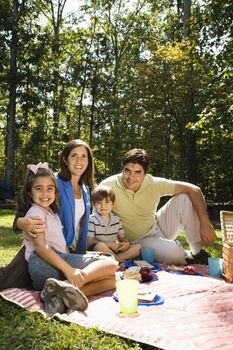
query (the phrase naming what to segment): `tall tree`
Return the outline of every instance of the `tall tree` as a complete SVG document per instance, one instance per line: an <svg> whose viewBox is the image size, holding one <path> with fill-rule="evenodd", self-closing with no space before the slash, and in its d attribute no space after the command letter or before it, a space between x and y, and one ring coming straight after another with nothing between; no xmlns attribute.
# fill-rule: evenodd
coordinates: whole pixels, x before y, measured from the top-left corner
<svg viewBox="0 0 233 350"><path fill-rule="evenodd" d="M9 185L13 185L14 175L14 170L15 132L16 107L17 89L17 54L18 46L19 24L19 20L23 13L25 6L26 0L22 0L21 3L17 0L12 0L11 19L11 29L10 52L10 66L8 79L9 93L8 115L7 118L7 162L6 179Z"/></svg>
<svg viewBox="0 0 233 350"><path fill-rule="evenodd" d="M53 135L55 141L58 136L59 120L61 109L62 101L63 97L61 93L63 87L61 83L60 67L61 63L61 54L62 50L60 36L64 21L63 15L64 13L64 8L67 0L55 0L57 1L49 0L38 0L38 6L41 11L51 24L53 31L53 35L51 45L51 56L53 60L53 64L51 81L52 89L52 102L53 124Z"/></svg>
<svg viewBox="0 0 233 350"><path fill-rule="evenodd" d="M186 44L189 48L189 61L187 67L185 81L186 91L184 101L184 120L186 120L186 125L190 122L195 123L197 120L196 112L194 106L195 90L195 86L193 77L195 73L193 67L193 49L191 31L191 0L183 0L183 25L184 39ZM196 184L197 182L197 168L196 145L196 135L192 129L188 129L187 132L187 178L189 182ZM182 147L183 150L183 144Z"/></svg>

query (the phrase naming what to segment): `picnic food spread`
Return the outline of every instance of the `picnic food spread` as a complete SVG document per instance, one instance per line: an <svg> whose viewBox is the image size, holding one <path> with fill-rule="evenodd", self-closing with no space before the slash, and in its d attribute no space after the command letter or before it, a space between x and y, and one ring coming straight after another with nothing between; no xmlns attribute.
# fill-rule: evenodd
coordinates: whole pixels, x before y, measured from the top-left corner
<svg viewBox="0 0 233 350"><path fill-rule="evenodd" d="M121 270L116 273L116 280L125 279L133 279L137 280L142 283L151 281L157 279L155 272L156 272L161 269L160 268L157 264L150 264L147 262L143 260L137 260L135 261L131 260L127 260L125 263L120 266L119 270Z"/></svg>

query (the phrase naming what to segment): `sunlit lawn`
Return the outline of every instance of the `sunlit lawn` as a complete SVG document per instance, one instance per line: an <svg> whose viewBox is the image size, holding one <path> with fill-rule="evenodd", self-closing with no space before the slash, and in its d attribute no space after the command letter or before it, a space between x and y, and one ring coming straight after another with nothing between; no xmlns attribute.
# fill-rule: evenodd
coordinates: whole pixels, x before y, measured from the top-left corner
<svg viewBox="0 0 233 350"><path fill-rule="evenodd" d="M38 313L32 313L4 300L0 296L0 350L12 350L16 349L29 350L46 349L50 350L75 349L92 350L96 349L100 350L113 349L141 349L146 350L155 348L144 344L141 344L94 329L88 329L72 324L67 324L57 320L48 320ZM12 211L8 210L0 210L0 265L4 266L14 257L20 246L22 241L22 235L17 235L12 233L12 225L14 216Z"/></svg>
<svg viewBox="0 0 233 350"><path fill-rule="evenodd" d="M147 345L138 343L105 333L95 329L87 329L76 325L63 323L57 320L48 320L37 313L31 313L12 304L0 298L0 350L26 349L35 350L39 349L58 350L65 349L69 350L76 349L81 349L85 350L92 349L104 350L109 349L142 349L147 350L156 348ZM5 266L14 257L20 246L22 241L22 235L17 235L12 233L12 225L14 216L13 211L7 210L0 210L0 265ZM214 256L221 256L221 234L218 230L218 239L213 247L206 249ZM179 238L184 246L188 248L184 237L182 234Z"/></svg>

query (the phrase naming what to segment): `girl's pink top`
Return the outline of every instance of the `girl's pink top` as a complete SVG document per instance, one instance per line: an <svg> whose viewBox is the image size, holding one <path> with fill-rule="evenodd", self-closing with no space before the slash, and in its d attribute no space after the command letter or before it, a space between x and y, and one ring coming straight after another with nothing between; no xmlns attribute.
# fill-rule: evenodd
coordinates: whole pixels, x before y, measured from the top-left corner
<svg viewBox="0 0 233 350"><path fill-rule="evenodd" d="M45 240L48 245L53 248L63 253L67 253L66 247L66 243L64 238L62 230L62 225L59 216L51 211L48 211L37 205L33 204L26 214L27 217L31 217L36 216L46 221L45 236ZM28 261L32 252L35 250L33 242L33 238L24 239L23 243L25 246L25 259Z"/></svg>

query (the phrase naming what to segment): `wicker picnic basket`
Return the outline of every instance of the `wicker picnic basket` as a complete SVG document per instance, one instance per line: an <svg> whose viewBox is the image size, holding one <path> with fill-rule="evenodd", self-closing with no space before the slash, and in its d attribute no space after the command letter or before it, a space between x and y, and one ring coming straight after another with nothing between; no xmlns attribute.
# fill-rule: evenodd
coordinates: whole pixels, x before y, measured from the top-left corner
<svg viewBox="0 0 233 350"><path fill-rule="evenodd" d="M223 259L222 274L226 281L230 283L233 283L233 212L231 211L221 211L220 213L220 217L221 227L223 238L222 236L223 242Z"/></svg>

